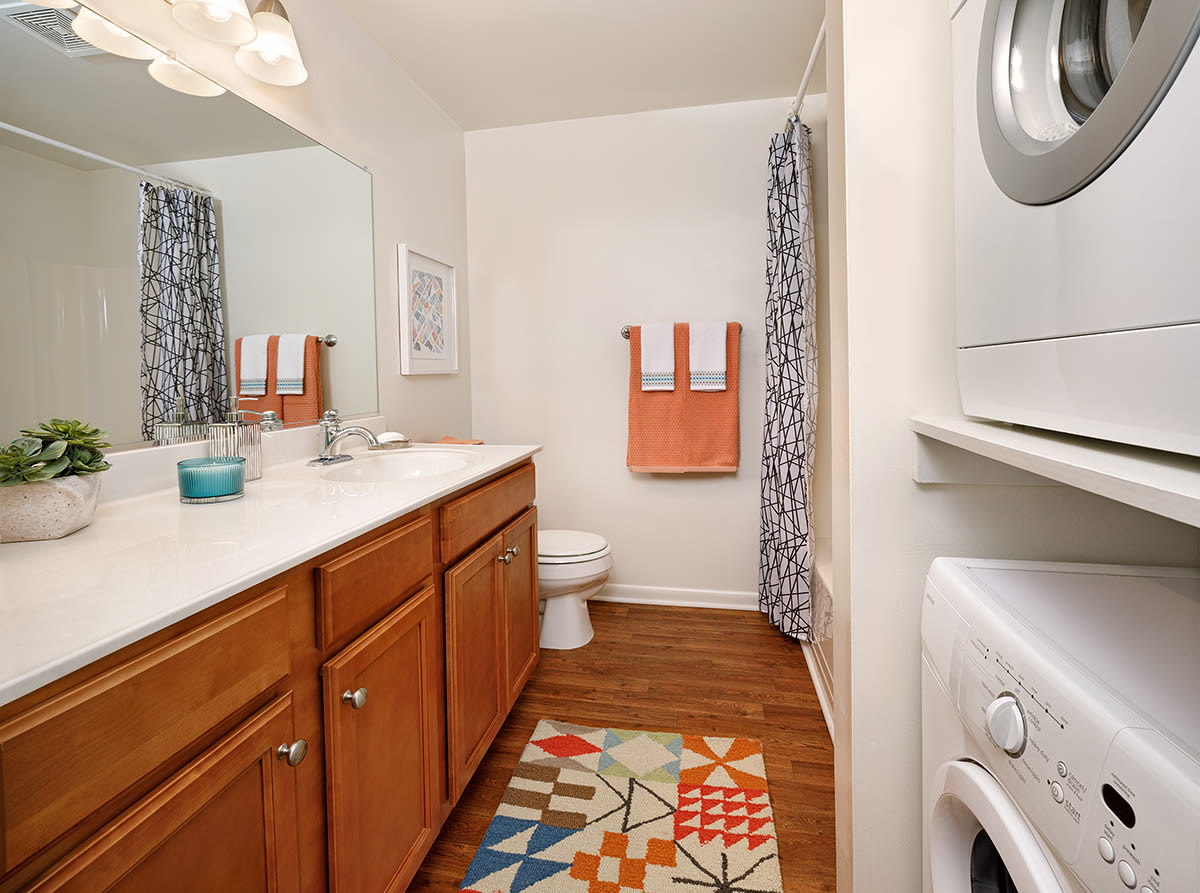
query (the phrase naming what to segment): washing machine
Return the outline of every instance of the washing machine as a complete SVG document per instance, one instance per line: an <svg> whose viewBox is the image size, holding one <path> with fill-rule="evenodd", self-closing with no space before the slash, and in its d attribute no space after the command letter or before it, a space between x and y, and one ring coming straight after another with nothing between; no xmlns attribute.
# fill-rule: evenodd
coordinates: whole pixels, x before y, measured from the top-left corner
<svg viewBox="0 0 1200 893"><path fill-rule="evenodd" d="M1200 576L1192 570L939 558L932 563L925 586L921 625L925 893L1196 893L1200 888Z"/></svg>
<svg viewBox="0 0 1200 893"><path fill-rule="evenodd" d="M957 364L962 405L966 414L1200 456L1200 319L1200 57L1192 52L1200 27L1200 0L951 0L956 238Z"/></svg>

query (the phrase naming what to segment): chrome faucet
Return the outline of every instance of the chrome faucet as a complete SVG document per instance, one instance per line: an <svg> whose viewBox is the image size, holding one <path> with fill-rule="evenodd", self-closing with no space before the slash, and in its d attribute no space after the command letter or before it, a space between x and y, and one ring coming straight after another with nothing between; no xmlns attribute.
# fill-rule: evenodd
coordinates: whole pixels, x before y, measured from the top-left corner
<svg viewBox="0 0 1200 893"><path fill-rule="evenodd" d="M366 427L358 425L343 426L337 410L327 410L319 424L321 429L323 446L318 456L309 461L308 465L322 467L343 462L351 461L353 457L347 454L339 454L338 450L343 442L352 435L365 439L369 448L377 448L381 445L375 434Z"/></svg>

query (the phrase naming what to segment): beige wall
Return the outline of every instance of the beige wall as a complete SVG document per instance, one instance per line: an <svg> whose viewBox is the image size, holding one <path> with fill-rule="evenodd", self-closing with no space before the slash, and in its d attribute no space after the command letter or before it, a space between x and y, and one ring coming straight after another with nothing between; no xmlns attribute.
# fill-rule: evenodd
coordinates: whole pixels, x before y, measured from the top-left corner
<svg viewBox="0 0 1200 893"><path fill-rule="evenodd" d="M870 0L830 0L831 198L831 250L836 258L831 303L844 306L844 331L834 333L833 388L848 387L835 413L834 442L845 429L845 459L835 456L834 485L836 694L839 890L916 892L921 888L920 807L919 625L922 583L932 557L949 554L1038 559L1194 565L1197 561L1197 530L1066 487L917 486L910 478L908 417L921 412L958 412L953 353L953 228L949 29L945 4L893 4Z"/></svg>
<svg viewBox="0 0 1200 893"><path fill-rule="evenodd" d="M473 411L475 434L489 441L539 441L539 519L543 528L564 527L597 531L613 544L614 568L610 589L627 597L665 597L702 602L711 595L753 606L757 578L758 499L763 389L766 158L769 138L786 120L788 101L783 99L578 120L474 132L467 134L468 210L472 277ZM618 334L626 323L693 319L740 320L740 468L735 474L650 475L630 473L625 464L630 346Z"/></svg>
<svg viewBox="0 0 1200 893"><path fill-rule="evenodd" d="M353 25L327 0L289 0L287 7L310 77L303 86L288 89L265 85L246 76L233 64L231 52L181 33L170 20L170 7L159 0L89 0L88 5L161 46L169 34L180 59L373 174L375 282L380 408L390 426L420 440L470 431L470 360L463 132L372 39ZM457 375L402 377L399 371L396 246L400 243L458 268L460 371Z"/></svg>

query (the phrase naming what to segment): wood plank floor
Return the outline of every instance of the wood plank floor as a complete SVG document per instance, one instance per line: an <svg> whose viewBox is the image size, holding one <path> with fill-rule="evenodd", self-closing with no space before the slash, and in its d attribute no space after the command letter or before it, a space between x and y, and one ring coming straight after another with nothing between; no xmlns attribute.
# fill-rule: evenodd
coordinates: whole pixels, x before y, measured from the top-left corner
<svg viewBox="0 0 1200 893"><path fill-rule="evenodd" d="M785 893L812 893L835 890L833 749L800 646L772 628L759 613L592 602L589 606L596 636L586 647L569 651L543 651L538 667L411 885L409 890L456 891L490 822L521 753L539 719L547 718L596 727L616 727L757 738L763 743L769 790L776 824Z"/></svg>

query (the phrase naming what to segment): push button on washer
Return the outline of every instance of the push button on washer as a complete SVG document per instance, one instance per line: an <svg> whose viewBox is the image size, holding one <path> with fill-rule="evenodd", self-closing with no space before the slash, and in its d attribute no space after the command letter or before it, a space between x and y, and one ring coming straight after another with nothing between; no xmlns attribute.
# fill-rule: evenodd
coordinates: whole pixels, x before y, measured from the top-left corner
<svg viewBox="0 0 1200 893"><path fill-rule="evenodd" d="M1109 839L1105 837L1099 837L1097 844L1099 853L1106 862L1111 863L1115 861L1115 851Z"/></svg>
<svg viewBox="0 0 1200 893"><path fill-rule="evenodd" d="M1126 860L1121 860L1118 864L1118 874L1122 882L1130 889L1135 889L1137 882L1136 875L1132 866Z"/></svg>
<svg viewBox="0 0 1200 893"><path fill-rule="evenodd" d="M1056 803L1062 803L1065 798L1065 793L1061 784L1057 782L1052 782L1051 789L1052 795Z"/></svg>
<svg viewBox="0 0 1200 893"><path fill-rule="evenodd" d="M1067 778L1068 770L1066 765L1063 761L1058 761L1056 768L1059 776L1063 778Z"/></svg>

